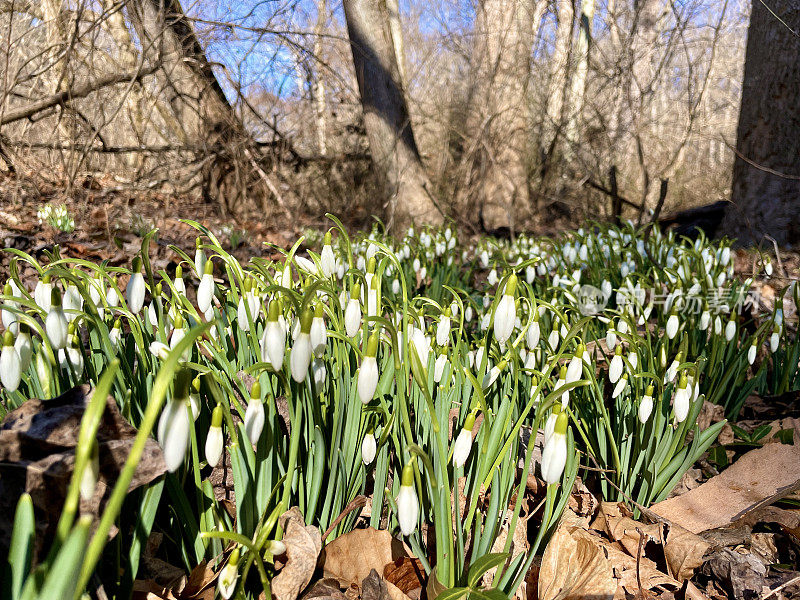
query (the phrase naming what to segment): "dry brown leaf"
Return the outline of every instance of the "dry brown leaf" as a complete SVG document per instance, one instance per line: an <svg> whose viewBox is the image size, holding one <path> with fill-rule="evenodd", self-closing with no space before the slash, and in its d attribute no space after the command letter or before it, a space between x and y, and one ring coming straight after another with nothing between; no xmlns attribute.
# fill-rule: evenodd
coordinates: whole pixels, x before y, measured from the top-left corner
<svg viewBox="0 0 800 600"><path fill-rule="evenodd" d="M317 559L322 547L320 531L315 526L306 526L299 508L293 507L279 517L279 523L284 532L283 540L286 545L286 564L272 581L272 592L277 600L295 600L310 581L316 567Z"/></svg>
<svg viewBox="0 0 800 600"><path fill-rule="evenodd" d="M695 570L703 564L703 558L710 547L708 543L696 534L690 532L672 523L669 527L664 548L665 557L672 576L680 582L691 578Z"/></svg>
<svg viewBox="0 0 800 600"><path fill-rule="evenodd" d="M345 586L353 583L359 584L369 576L371 569L382 574L386 566L391 564L396 559L407 555L401 542L392 537L388 530L378 530L371 528L357 529L337 538L327 545L320 556L319 564L327 577L333 577L337 579Z"/></svg>
<svg viewBox="0 0 800 600"><path fill-rule="evenodd" d="M800 444L790 445L773 443L753 450L744 455L727 469L698 487L678 497L668 499L654 505L651 510L660 516L694 533L698 533L728 525L753 510L770 504L800 487Z"/></svg>
<svg viewBox="0 0 800 600"><path fill-rule="evenodd" d="M403 593L395 586L379 576L376 570L373 568L361 583L361 596L362 600L409 600L408 596Z"/></svg>
<svg viewBox="0 0 800 600"><path fill-rule="evenodd" d="M406 556L401 556L392 563L386 565L383 571L383 575L387 582L391 583L398 587L402 592L408 594L414 590L421 588L425 585L426 579L425 573L422 563L419 559Z"/></svg>
<svg viewBox="0 0 800 600"><path fill-rule="evenodd" d="M607 534L612 541L617 542L634 558L639 554L640 539L644 537L644 545L654 542L660 545L662 537L659 524L644 524L631 518L631 514L622 503L610 502L602 502L596 519L592 526L592 528Z"/></svg>
<svg viewBox="0 0 800 600"><path fill-rule="evenodd" d="M10 537L13 515L19 496L24 492L30 493L36 510L37 529L45 535L37 535L37 549L45 546L54 534L74 467L74 454L81 421L92 392L88 384L74 388L56 398L45 401L32 398L7 415L0 426L0 551ZM98 516L112 490L107 482L115 482L127 458L137 432L120 414L114 399L109 395L96 437L98 444L100 471L95 496L88 501L81 499L80 513ZM162 453L156 441L152 438L147 440L142 456L129 487L129 491L153 481L166 471Z"/></svg>
<svg viewBox="0 0 800 600"><path fill-rule="evenodd" d="M590 599L595 600L612 599L617 588L617 584L614 578L611 564L602 548L587 537L588 532L580 527L570 524L563 518L545 550L539 572L538 584L539 600L569 600Z"/></svg>

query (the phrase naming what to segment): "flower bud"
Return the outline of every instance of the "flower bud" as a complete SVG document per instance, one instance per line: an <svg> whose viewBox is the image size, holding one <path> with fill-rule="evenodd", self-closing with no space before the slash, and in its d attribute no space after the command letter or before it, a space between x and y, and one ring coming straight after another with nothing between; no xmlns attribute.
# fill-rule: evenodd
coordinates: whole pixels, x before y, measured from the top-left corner
<svg viewBox="0 0 800 600"><path fill-rule="evenodd" d="M403 467L400 489L396 500L398 516L397 516L401 531L403 536L409 536L415 531L419 517L419 504L413 481L413 467L408 464Z"/></svg>
<svg viewBox="0 0 800 600"><path fill-rule="evenodd" d="M15 392L20 385L22 371L20 358L15 346L14 336L10 330L6 330L3 337L3 345L0 354L0 381L5 389L9 392Z"/></svg>
<svg viewBox="0 0 800 600"><path fill-rule="evenodd" d="M129 310L134 314L138 314L143 307L145 296L145 283L143 275L141 272L141 258L138 256L133 259L133 268L131 276L129 280L126 293L128 306Z"/></svg>
<svg viewBox="0 0 800 600"><path fill-rule="evenodd" d="M259 439L263 429L265 421L265 414L263 404L261 400L261 388L260 383L256 380L251 388L250 401L247 407L244 422L245 431L252 445L256 445Z"/></svg>
<svg viewBox="0 0 800 600"><path fill-rule="evenodd" d="M378 384L379 376L378 367L376 357L379 340L379 334L377 330L371 334L367 343L367 347L358 372L357 388L358 394L362 404L368 404L373 398Z"/></svg>
<svg viewBox="0 0 800 600"><path fill-rule="evenodd" d="M52 288L50 307L45 320L45 330L50 342L54 349L62 349L67 345L68 323L63 311L61 304L61 296L60 291L56 288Z"/></svg>
<svg viewBox="0 0 800 600"><path fill-rule="evenodd" d="M758 346L758 340L754 337L751 345L747 353L747 358L749 365L753 365L757 354Z"/></svg>
<svg viewBox="0 0 800 600"><path fill-rule="evenodd" d="M327 344L327 331L324 319L324 312L322 304L316 304L314 315L311 326L310 335L313 353L318 357L322 357L325 351Z"/></svg>
<svg viewBox="0 0 800 600"><path fill-rule="evenodd" d="M207 463L211 468L216 467L220 460L222 455L224 439L223 438L222 428L223 410L221 405L217 404L212 414L211 426L210 426L205 445L205 455Z"/></svg>
<svg viewBox="0 0 800 600"><path fill-rule="evenodd" d="M345 324L345 330L348 337L355 337L361 326L361 322L362 314L359 300L360 288L360 284L356 283L352 286L350 298L347 303L344 316Z"/></svg>
<svg viewBox="0 0 800 600"><path fill-rule="evenodd" d="M472 431L475 421L475 416L474 412L470 412L466 417L464 425L454 443L453 450L452 459L454 467L459 468L463 467L469 455L473 441Z"/></svg>
<svg viewBox="0 0 800 600"><path fill-rule="evenodd" d="M361 451L362 457L362 461L365 466L371 464L375 458L377 450L377 443L373 432L371 429L366 433L362 442Z"/></svg>
<svg viewBox="0 0 800 600"><path fill-rule="evenodd" d="M197 301L200 312L204 313L208 312L212 305L212 301L214 294L215 284L213 276L213 262L209 261L206 261L202 277L197 290Z"/></svg>
<svg viewBox="0 0 800 600"><path fill-rule="evenodd" d="M219 576L218 585L218 590L221 597L225 600L229 600L234 594L237 584L239 576L238 569L238 565L240 557L240 550L237 546L232 552L225 566Z"/></svg>
<svg viewBox="0 0 800 600"><path fill-rule="evenodd" d="M675 415L676 422L680 423L686 420L691 404L691 392L688 388L688 379L684 372L679 381L678 387L673 396L673 408Z"/></svg>
<svg viewBox="0 0 800 600"><path fill-rule="evenodd" d="M546 483L551 484L557 483L560 479L566 463L567 453L566 433L568 422L568 417L566 412L562 412L558 416L555 423L553 433L543 447L541 467L542 476Z"/></svg>
<svg viewBox="0 0 800 600"><path fill-rule="evenodd" d="M99 474L99 453L98 444L96 439L90 440L90 454L89 459L82 474L80 486L80 494L82 499L87 502L91 500L94 496Z"/></svg>
<svg viewBox="0 0 800 600"><path fill-rule="evenodd" d="M653 409L653 393L654 389L652 385L647 387L646 392L640 403L638 411L638 416L640 423L644 424L648 421Z"/></svg>
<svg viewBox="0 0 800 600"><path fill-rule="evenodd" d="M612 384L615 384L619 379L621 377L624 365L622 357L622 347L618 346L615 350L615 354L611 361L609 368L609 379Z"/></svg>
<svg viewBox="0 0 800 600"><path fill-rule="evenodd" d="M313 313L307 308L300 317L300 332L296 339L291 351L290 362L292 377L297 383L302 383L306 378L311 361L312 355L312 348L310 336L310 331L313 318Z"/></svg>
<svg viewBox="0 0 800 600"><path fill-rule="evenodd" d="M517 283L517 279L516 275L512 273L509 277L506 284L505 291L495 310L494 319L494 333L498 343L503 344L509 339L512 333L516 319L516 308L514 296Z"/></svg>
<svg viewBox="0 0 800 600"><path fill-rule="evenodd" d="M286 333L278 319L280 307L278 300L274 300L270 303L268 316L261 342L261 346L262 360L271 365L275 371L280 371L283 367L285 353L286 337Z"/></svg>
<svg viewBox="0 0 800 600"><path fill-rule="evenodd" d="M666 334L669 340L674 339L677 333L679 326L679 321L676 313L672 312L669 317L666 324Z"/></svg>
<svg viewBox="0 0 800 600"><path fill-rule="evenodd" d="M735 337L737 325L736 320L735 313L732 313L730 318L727 323L725 327L725 335L726 341L730 341Z"/></svg>
<svg viewBox="0 0 800 600"><path fill-rule="evenodd" d="M181 369L178 373L172 398L162 412L158 427L158 438L161 444L167 469L171 472L175 472L181 465L185 457L189 441L189 428L191 424L190 419L188 401L191 375L188 369Z"/></svg>

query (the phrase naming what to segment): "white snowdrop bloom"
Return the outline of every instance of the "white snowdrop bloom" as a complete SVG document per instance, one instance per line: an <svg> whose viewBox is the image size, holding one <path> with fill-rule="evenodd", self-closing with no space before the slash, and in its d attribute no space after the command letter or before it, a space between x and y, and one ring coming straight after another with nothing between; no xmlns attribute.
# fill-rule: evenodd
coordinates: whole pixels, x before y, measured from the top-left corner
<svg viewBox="0 0 800 600"><path fill-rule="evenodd" d="M609 350L610 351L614 351L616 347L617 343L617 336L615 330L609 327L606 334L606 344Z"/></svg>
<svg viewBox="0 0 800 600"><path fill-rule="evenodd" d="M186 287L185 282L183 278L183 270L181 265L177 265L176 270L175 278L173 281L173 285L177 293L182 296L185 296L186 292Z"/></svg>
<svg viewBox="0 0 800 600"><path fill-rule="evenodd" d="M580 380L583 374L583 368L584 354L586 353L586 349L585 345L581 344L580 345L568 364L567 373L565 379L566 383L572 383Z"/></svg>
<svg viewBox="0 0 800 600"><path fill-rule="evenodd" d="M256 445L261 435L265 421L265 413L261 397L261 388L260 383L256 380L251 388L250 399L245 414L244 425L245 431L251 444Z"/></svg>
<svg viewBox="0 0 800 600"><path fill-rule="evenodd" d="M472 430L474 426L475 416L472 412L466 416L465 422L454 443L452 457L453 466L457 468L462 468L466 461L470 453L473 441Z"/></svg>
<svg viewBox="0 0 800 600"><path fill-rule="evenodd" d="M628 322L624 318L620 318L617 322L616 331L620 334L627 334L629 330Z"/></svg>
<svg viewBox="0 0 800 600"><path fill-rule="evenodd" d="M169 347L165 344L158 341L153 341L149 346L149 350L153 355L162 360L166 359L169 353Z"/></svg>
<svg viewBox="0 0 800 600"><path fill-rule="evenodd" d="M448 345L451 326L451 321L449 309L445 309L440 318L437 324L436 335L436 343L440 346Z"/></svg>
<svg viewBox="0 0 800 600"><path fill-rule="evenodd" d="M22 372L20 357L15 347L15 342L13 334L10 330L6 330L3 337L3 345L0 354L0 382L8 392L12 392L16 391L20 384Z"/></svg>
<svg viewBox="0 0 800 600"><path fill-rule="evenodd" d="M496 307L494 317L494 331L495 337L499 343L503 344L509 339L512 333L516 319L516 308L514 296L516 285L516 276L512 274L509 278L507 283L505 292Z"/></svg>
<svg viewBox="0 0 800 600"><path fill-rule="evenodd" d="M709 326L710 322L710 313L708 310L704 310L701 315L699 322L698 328L701 330L707 330Z"/></svg>
<svg viewBox="0 0 800 600"><path fill-rule="evenodd" d="M780 330L776 327L770 337L770 349L773 354L778 349L780 336Z"/></svg>
<svg viewBox="0 0 800 600"><path fill-rule="evenodd" d="M714 319L714 334L718 336L722 334L723 327L722 326L722 321L719 315L717 315Z"/></svg>
<svg viewBox="0 0 800 600"><path fill-rule="evenodd" d="M392 292L395 296L400 294L401 290L401 285L398 279L396 277L392 282L391 288Z"/></svg>
<svg viewBox="0 0 800 600"><path fill-rule="evenodd" d="M302 270L304 273L315 275L320 273L320 271L315 263L311 260L305 257L296 254L294 258L298 268L298 271Z"/></svg>
<svg viewBox="0 0 800 600"><path fill-rule="evenodd" d="M453 317L457 317L459 313L460 308L458 302L454 301L451 303L450 308L450 312Z"/></svg>
<svg viewBox="0 0 800 600"><path fill-rule="evenodd" d="M350 298L348 301L344 316L345 324L345 329L347 336L352 338L356 336L361 326L362 313L359 299L360 287L357 282L352 288Z"/></svg>
<svg viewBox="0 0 800 600"><path fill-rule="evenodd" d="M310 331L313 318L313 313L308 309L306 309L300 319L301 330L295 341L291 351L290 362L290 366L292 377L297 383L302 383L306 379L311 361L312 357L312 345L310 335Z"/></svg>
<svg viewBox="0 0 800 600"><path fill-rule="evenodd" d="M377 451L377 442L373 432L371 430L365 434L361 447L361 451L362 461L365 466L370 464L374 461Z"/></svg>
<svg viewBox="0 0 800 600"><path fill-rule="evenodd" d="M465 308L464 313L464 318L466 322L471 322L474 315L474 313L472 305L469 305Z"/></svg>
<svg viewBox="0 0 800 600"><path fill-rule="evenodd" d="M716 279L716 286L721 288L725 284L726 278L726 274L724 271L719 273Z"/></svg>
<svg viewBox="0 0 800 600"><path fill-rule="evenodd" d="M756 337L754 338L752 343L749 348L747 354L747 359L749 364L753 366L757 353L758 346Z"/></svg>
<svg viewBox="0 0 800 600"><path fill-rule="evenodd" d="M208 432L205 445L205 455L208 465L213 468L218 465L222 455L224 443L222 428L223 410L221 405L217 405L213 411L211 425Z"/></svg>
<svg viewBox="0 0 800 600"><path fill-rule="evenodd" d="M397 516L401 532L403 536L409 536L415 531L419 517L419 501L414 487L413 476L413 468L409 465L405 465L402 472L400 489L396 500L397 510Z"/></svg>
<svg viewBox="0 0 800 600"><path fill-rule="evenodd" d="M528 284L532 284L534 280L536 275L536 271L534 266L532 265L527 266L525 272L525 277Z"/></svg>
<svg viewBox="0 0 800 600"><path fill-rule="evenodd" d="M213 296L214 296L215 284L213 276L213 262L209 261L206 261L203 274L197 289L197 302L200 312L205 313L211 308Z"/></svg>
<svg viewBox="0 0 800 600"><path fill-rule="evenodd" d="M725 327L725 335L726 341L730 342L734 337L736 333L736 322L735 318L730 318Z"/></svg>
<svg viewBox="0 0 800 600"><path fill-rule="evenodd" d="M647 387L647 390L640 402L638 410L638 418L640 423L644 424L648 421L653 409L653 385Z"/></svg>
<svg viewBox="0 0 800 600"><path fill-rule="evenodd" d="M315 358L312 360L311 369L313 378L315 386L318 388L324 384L327 378L327 372L324 360L320 358Z"/></svg>
<svg viewBox="0 0 800 600"><path fill-rule="evenodd" d="M611 282L608 280L604 280L601 284L601 291L605 299L607 300L611 297L613 290Z"/></svg>
<svg viewBox="0 0 800 600"><path fill-rule="evenodd" d="M688 379L684 373L680 379L677 390L674 392L673 401L673 408L675 415L676 422L681 423L687 418L691 403L691 392L688 386Z"/></svg>
<svg viewBox="0 0 800 600"><path fill-rule="evenodd" d="M30 327L26 323L22 323L18 331L14 345L20 360L20 368L22 373L26 372L31 364L33 348L30 333Z"/></svg>
<svg viewBox="0 0 800 600"><path fill-rule="evenodd" d="M624 364L622 356L622 346L617 347L617 348L609 366L609 380L612 384L616 384L622 375Z"/></svg>
<svg viewBox="0 0 800 600"><path fill-rule="evenodd" d="M496 381L506 364L506 361L502 361L497 365L493 366L484 376L482 382L482 387L485 391L487 389Z"/></svg>
<svg viewBox="0 0 800 600"><path fill-rule="evenodd" d="M612 398L616 398L624 392L627 386L628 380L628 374L624 373L621 378L617 381L612 394Z"/></svg>
<svg viewBox="0 0 800 600"><path fill-rule="evenodd" d="M325 277L330 277L336 273L337 269L337 262L331 243L331 239L330 232L326 232L324 243L320 257L320 261L323 273Z"/></svg>
<svg viewBox="0 0 800 600"><path fill-rule="evenodd" d="M278 320L279 312L280 308L278 300L272 300L269 307L269 313L262 337L261 342L261 353L262 361L268 363L275 371L279 371L283 368L286 340L286 334L285 330Z"/></svg>
<svg viewBox="0 0 800 600"><path fill-rule="evenodd" d="M673 312L669 317L666 324L666 334L669 339L674 339L678 331L679 325L679 321L677 315Z"/></svg>
<svg viewBox="0 0 800 600"><path fill-rule="evenodd" d="M481 264L483 268L488 268L489 262L489 256L488 251L484 249L480 254L480 258Z"/></svg>
<svg viewBox="0 0 800 600"><path fill-rule="evenodd" d="M79 315L83 307L83 298L75 284L70 283L66 286L62 302L62 307L68 322L74 321Z"/></svg>
<svg viewBox="0 0 800 600"><path fill-rule="evenodd" d="M130 277L126 291L126 298L129 310L134 314L138 314L141 310L144 304L145 294L146 291L144 277L141 271L142 265L142 261L140 257L136 256L133 261L132 269L132 273Z"/></svg>
<svg viewBox="0 0 800 600"><path fill-rule="evenodd" d="M50 307L45 320L45 330L50 342L54 349L62 349L66 347L68 332L68 322L64 314L61 304L61 296L60 292L57 288L53 288L51 295L51 300Z"/></svg>
<svg viewBox="0 0 800 600"><path fill-rule="evenodd" d="M191 425L188 402L189 375L187 371L183 370L179 372L175 387L175 393L162 412L158 427L158 437L163 453L166 466L170 472L175 472L183 462L188 447L190 435L189 429Z"/></svg>
<svg viewBox="0 0 800 600"><path fill-rule="evenodd" d="M770 259L767 259L764 269L767 277L771 277L773 273L773 267L772 263Z"/></svg>
<svg viewBox="0 0 800 600"><path fill-rule="evenodd" d="M487 277L487 283L491 286L495 286L498 282L499 280L498 275L496 269L492 269L489 273Z"/></svg>
<svg viewBox="0 0 800 600"><path fill-rule="evenodd" d="M536 369L537 363L537 354L538 350L534 351L528 352L524 362L524 369L531 370Z"/></svg>
<svg viewBox="0 0 800 600"><path fill-rule="evenodd" d="M4 307L0 313L2 323L5 328L10 330L15 334L18 330L18 314ZM15 285L11 279L5 284L3 293L7 298L20 296L20 293L15 292L16 284ZM3 303L9 308L19 308L19 303L11 300L7 300Z"/></svg>
<svg viewBox="0 0 800 600"><path fill-rule="evenodd" d="M566 385L567 367L563 365L560 369L559 378L558 378L554 387L554 391ZM564 391L561 395L561 403L563 407L567 406L569 402L569 391Z"/></svg>
<svg viewBox="0 0 800 600"><path fill-rule="evenodd" d="M726 266L730 263L731 253L730 247L725 247L721 250L720 263L722 266Z"/></svg>
<svg viewBox="0 0 800 600"><path fill-rule="evenodd" d="M443 376L444 371L445 367L448 363L447 355L443 353L438 356L437 357L434 364L434 379L435 383L440 383Z"/></svg>
<svg viewBox="0 0 800 600"><path fill-rule="evenodd" d="M554 328L549 335L547 341L548 345L553 353L557 350L559 342L559 332L557 328Z"/></svg>
<svg viewBox="0 0 800 600"><path fill-rule="evenodd" d="M423 329L409 325L409 340L423 367L427 367L428 360L431 346L431 341L425 334Z"/></svg>
<svg viewBox="0 0 800 600"><path fill-rule="evenodd" d="M218 583L218 590L221 597L225 600L229 600L233 595L235 591L239 576L238 567L240 551L237 546L232 552L231 555L219 576Z"/></svg>
<svg viewBox="0 0 800 600"><path fill-rule="evenodd" d="M538 320L533 320L526 333L526 344L529 350L533 350L538 346L540 338L540 326Z"/></svg>
<svg viewBox="0 0 800 600"><path fill-rule="evenodd" d="M376 357L379 340L379 334L377 331L372 333L367 343L367 347L358 372L357 385L358 394L362 404L368 404L373 398L378 385L379 377L378 367Z"/></svg>
<svg viewBox="0 0 800 600"><path fill-rule="evenodd" d="M327 345L327 330L324 318L324 312L322 304L316 304L315 311L311 325L310 336L313 352L318 357L323 356Z"/></svg>
<svg viewBox="0 0 800 600"><path fill-rule="evenodd" d="M568 421L567 414L563 412L558 415L555 423L553 432L543 447L541 467L542 476L547 484L553 484L559 481L563 472L566 463L567 451L566 433Z"/></svg>
<svg viewBox="0 0 800 600"><path fill-rule="evenodd" d="M49 312L51 304L51 299L53 287L49 274L45 274L37 283L34 289L34 301L42 310L45 314Z"/></svg>

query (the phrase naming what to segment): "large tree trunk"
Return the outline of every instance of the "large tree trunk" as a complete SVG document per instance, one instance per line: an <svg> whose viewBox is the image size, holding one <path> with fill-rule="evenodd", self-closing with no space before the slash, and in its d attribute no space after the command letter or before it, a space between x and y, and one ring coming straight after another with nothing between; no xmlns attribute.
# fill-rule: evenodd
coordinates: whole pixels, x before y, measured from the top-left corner
<svg viewBox="0 0 800 600"><path fill-rule="evenodd" d="M737 134L737 154L734 165L731 201L723 221L723 231L745 243L757 243L767 234L782 244L799 242L800 236L800 40L794 32L800 31L800 4L795 0L773 0L768 7L760 2L753 2L748 35L741 104Z"/></svg>
<svg viewBox="0 0 800 600"><path fill-rule="evenodd" d="M475 89L472 99L470 130L478 137L475 170L477 201L485 216L486 225L490 230L502 226L513 226L519 211L529 209L528 177L530 160L530 111L528 93L530 74L530 61L534 32L532 23L541 18L541 11L537 12L534 0L483 0L477 7L474 54Z"/></svg>
<svg viewBox="0 0 800 600"><path fill-rule="evenodd" d="M589 57L591 46L591 24L594 16L595 0L581 0L581 13L579 21L579 35L576 47L576 63L575 72L572 80L571 105L566 130L566 136L568 143L568 151L573 152L580 140L580 129L584 121L583 112L584 108L586 84L589 62Z"/></svg>
<svg viewBox="0 0 800 600"><path fill-rule="evenodd" d="M249 162L243 156L243 148L251 141L240 120L234 112L213 72L202 46L185 16L179 0L130 0L128 4L130 16L147 57L162 64L161 85L174 117L167 125L178 130L173 132L185 143L201 147L198 158L203 161L202 180L203 193L206 198L220 202L223 210L233 210L237 202L244 198L247 189L246 180L250 171Z"/></svg>
<svg viewBox="0 0 800 600"><path fill-rule="evenodd" d="M379 175L384 181L387 199L387 219L390 226L401 226L411 223L438 223L443 219L431 196L429 180L422 163L413 133L390 25L390 16L385 2L380 0L344 0L343 4L363 110L365 127L373 161Z"/></svg>

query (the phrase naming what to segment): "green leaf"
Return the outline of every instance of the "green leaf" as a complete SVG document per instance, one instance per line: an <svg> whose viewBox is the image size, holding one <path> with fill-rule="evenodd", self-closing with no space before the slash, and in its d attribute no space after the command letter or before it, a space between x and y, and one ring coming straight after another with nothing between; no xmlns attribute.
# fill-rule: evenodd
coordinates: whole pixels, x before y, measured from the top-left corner
<svg viewBox="0 0 800 600"><path fill-rule="evenodd" d="M26 493L19 498L16 510L7 564L3 566L2 588L1 587L2 597L17 600L20 596L24 582L29 573L33 551L33 545L35 538L35 521L32 500L30 495Z"/></svg>
<svg viewBox="0 0 800 600"><path fill-rule="evenodd" d="M444 590L436 596L435 600L457 600L464 597L468 595L470 591L469 588L463 587L455 587Z"/></svg>
<svg viewBox="0 0 800 600"><path fill-rule="evenodd" d="M508 557L508 553L489 553L472 562L467 573L467 585L471 587L476 587L484 574L491 569L505 562Z"/></svg>
<svg viewBox="0 0 800 600"><path fill-rule="evenodd" d="M755 442L765 437L771 430L771 424L763 424L754 430L751 435L751 441Z"/></svg>
<svg viewBox="0 0 800 600"><path fill-rule="evenodd" d="M92 521L91 516L83 516L79 520L62 547L55 560L49 569L37 600L62 600L73 597L76 593L81 565L86 551L89 531Z"/></svg>

